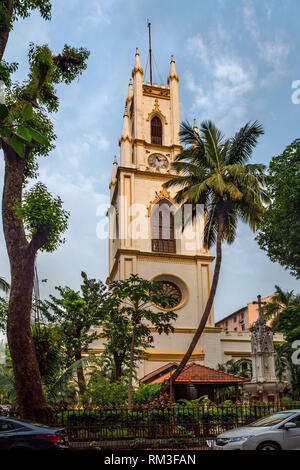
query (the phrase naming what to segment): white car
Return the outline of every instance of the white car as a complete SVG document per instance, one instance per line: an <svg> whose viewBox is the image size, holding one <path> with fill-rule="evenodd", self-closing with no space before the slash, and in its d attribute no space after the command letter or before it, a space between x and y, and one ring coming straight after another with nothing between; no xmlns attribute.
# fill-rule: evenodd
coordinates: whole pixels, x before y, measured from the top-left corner
<svg viewBox="0 0 300 470"><path fill-rule="evenodd" d="M213 446L213 450L300 450L300 409L296 410L281 411L269 416L260 419L248 425L230 430L218 435Z"/></svg>

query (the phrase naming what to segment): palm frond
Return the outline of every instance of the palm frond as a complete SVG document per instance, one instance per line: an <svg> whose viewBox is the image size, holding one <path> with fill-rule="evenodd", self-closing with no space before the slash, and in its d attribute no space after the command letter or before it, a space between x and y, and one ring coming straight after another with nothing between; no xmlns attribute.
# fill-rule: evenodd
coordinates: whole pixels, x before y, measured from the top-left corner
<svg viewBox="0 0 300 470"><path fill-rule="evenodd" d="M263 126L257 121L252 122L247 122L245 126L240 129L230 141L230 146L227 158L227 164L232 164L236 163L243 164L247 162L251 156L253 150L257 143L259 136L264 134Z"/></svg>
<svg viewBox="0 0 300 470"><path fill-rule="evenodd" d="M2 277L0 277L0 290L5 291L3 292L8 293L10 289L10 284Z"/></svg>

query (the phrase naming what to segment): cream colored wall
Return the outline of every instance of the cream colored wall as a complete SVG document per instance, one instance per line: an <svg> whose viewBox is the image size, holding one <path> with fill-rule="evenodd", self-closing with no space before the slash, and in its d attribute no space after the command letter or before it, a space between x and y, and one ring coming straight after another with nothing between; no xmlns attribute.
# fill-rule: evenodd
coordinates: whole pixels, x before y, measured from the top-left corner
<svg viewBox="0 0 300 470"><path fill-rule="evenodd" d="M153 347L148 352L148 360L140 361L139 378L169 362L180 361L190 343L204 311L212 277L212 257L204 251L202 241L192 248L190 244L195 240L187 238L187 231L182 235L180 240L176 240L176 255L156 253L152 253L150 219L147 209L162 190L162 184L169 179L170 170L161 170L161 178L148 167L148 157L153 153L162 153L171 161L179 150L179 122L178 79L173 60L171 66L168 87L159 89L155 87L155 92L170 90L170 99L160 98L156 95L152 97L143 94L143 83L138 52L133 73L134 85L130 84L120 143L121 169L114 163L110 188L112 202L116 207L119 214L119 228L126 236L122 239L110 241L109 245L110 255L110 279L124 279L134 272L147 279L152 279L162 274L166 276L172 275L181 283L184 300L176 310L178 317L175 324L175 333L168 335L159 335L153 330ZM242 336L227 336L214 326L214 316L212 311L205 331L195 349L192 359L213 368L231 358L250 354L250 339L249 334ZM148 232L146 237L135 239L130 235L129 226L138 215L128 213L132 204L140 204L140 222L144 221ZM153 111L157 112L163 123L163 144L162 148L151 144L150 125ZM92 346L100 352L104 347L103 340L97 340ZM175 190L170 190L170 200L175 196ZM203 216L200 221L200 232L203 228ZM132 150L134 154L134 163L132 163Z"/></svg>

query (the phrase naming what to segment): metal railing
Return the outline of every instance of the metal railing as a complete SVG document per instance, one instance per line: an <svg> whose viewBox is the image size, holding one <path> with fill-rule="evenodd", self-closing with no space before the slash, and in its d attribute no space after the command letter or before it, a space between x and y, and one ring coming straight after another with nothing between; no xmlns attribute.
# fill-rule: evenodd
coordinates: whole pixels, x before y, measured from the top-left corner
<svg viewBox="0 0 300 470"><path fill-rule="evenodd" d="M141 407L130 410L122 408L81 409L55 410L48 418L48 425L66 428L72 446L81 447L86 447L93 443L102 448L169 448L173 447L178 448L207 448L207 441L214 440L218 434L230 429L246 425L260 418L282 410L300 408L300 402L291 402L287 404L273 403L262 404L258 403L229 405L223 404L203 404L195 406L181 405L176 404L162 409Z"/></svg>

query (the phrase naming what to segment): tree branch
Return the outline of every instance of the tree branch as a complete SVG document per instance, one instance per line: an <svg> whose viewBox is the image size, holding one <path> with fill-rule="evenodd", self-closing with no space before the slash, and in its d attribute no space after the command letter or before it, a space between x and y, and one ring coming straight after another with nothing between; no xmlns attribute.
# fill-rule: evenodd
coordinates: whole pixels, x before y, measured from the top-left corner
<svg viewBox="0 0 300 470"><path fill-rule="evenodd" d="M35 255L39 249L43 247L45 244L47 240L47 235L46 231L42 230L38 230L33 236L29 244L28 248L28 252L31 254Z"/></svg>

